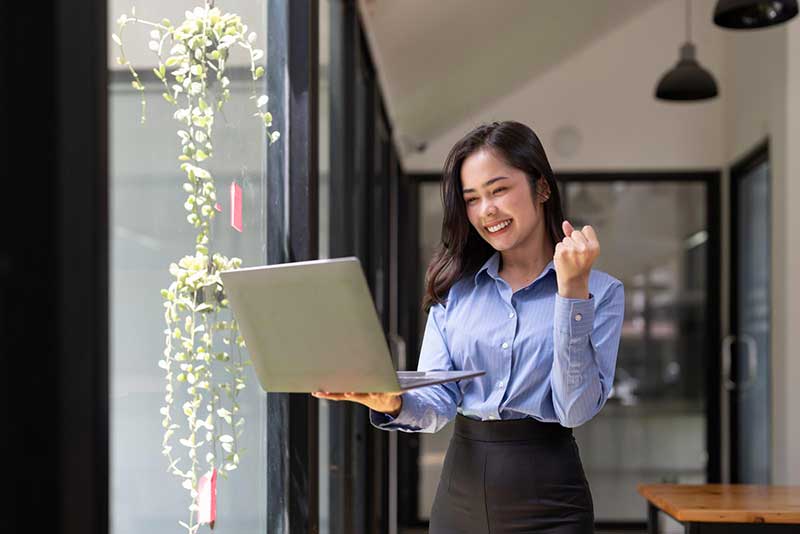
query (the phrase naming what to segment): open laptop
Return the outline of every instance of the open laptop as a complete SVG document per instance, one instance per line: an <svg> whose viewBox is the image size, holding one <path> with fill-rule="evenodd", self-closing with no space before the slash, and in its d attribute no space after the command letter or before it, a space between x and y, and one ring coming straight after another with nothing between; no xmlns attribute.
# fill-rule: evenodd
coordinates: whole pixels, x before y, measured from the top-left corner
<svg viewBox="0 0 800 534"><path fill-rule="evenodd" d="M386 339L359 260L355 256L245 268L220 272L228 300L247 347L261 386L268 392L396 392L448 382L467 379L482 375L486 371L395 371Z"/></svg>

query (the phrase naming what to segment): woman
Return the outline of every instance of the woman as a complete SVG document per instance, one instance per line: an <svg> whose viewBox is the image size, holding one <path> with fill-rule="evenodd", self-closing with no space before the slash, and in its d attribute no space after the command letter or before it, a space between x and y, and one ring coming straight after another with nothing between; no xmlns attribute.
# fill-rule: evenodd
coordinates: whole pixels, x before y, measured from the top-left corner
<svg viewBox="0 0 800 534"><path fill-rule="evenodd" d="M571 430L599 413L611 390L624 310L624 291L620 280L591 268L601 249L592 226L575 229L563 217L557 184L538 135L521 123L509 121L480 126L466 135L452 149L446 161L442 185L444 216L441 243L428 268L423 307L429 311L419 362L419 370L485 370L483 377L395 394L315 393L318 398L355 401L371 408L371 422L378 428L411 432L436 432L456 417L454 433L448 449L430 519L430 534L527 532L576 533L593 532L593 502Z"/></svg>

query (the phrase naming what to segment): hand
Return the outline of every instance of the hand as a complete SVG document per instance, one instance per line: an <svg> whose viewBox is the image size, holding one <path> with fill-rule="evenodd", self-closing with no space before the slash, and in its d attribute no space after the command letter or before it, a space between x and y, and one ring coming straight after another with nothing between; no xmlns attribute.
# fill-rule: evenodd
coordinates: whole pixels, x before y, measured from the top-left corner
<svg viewBox="0 0 800 534"><path fill-rule="evenodd" d="M566 220L561 224L566 237L555 246L554 259L558 284L558 292L562 297L588 299L589 297L588 283L592 265L600 252L600 247L594 229L588 225L579 231L574 229L570 223Z"/></svg>
<svg viewBox="0 0 800 534"><path fill-rule="evenodd" d="M358 403L364 405L373 410L379 412L395 417L398 415L402 407L402 392L378 393L355 393L351 392L345 393L332 393L319 391L311 393L313 397L336 401L344 400Z"/></svg>

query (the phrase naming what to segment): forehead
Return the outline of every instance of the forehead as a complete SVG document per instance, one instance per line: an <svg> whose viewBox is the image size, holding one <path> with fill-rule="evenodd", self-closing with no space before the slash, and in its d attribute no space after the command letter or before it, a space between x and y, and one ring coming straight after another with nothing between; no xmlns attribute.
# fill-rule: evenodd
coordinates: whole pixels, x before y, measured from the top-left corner
<svg viewBox="0 0 800 534"><path fill-rule="evenodd" d="M502 159L489 150L482 149L472 154L466 158L462 164L461 171L461 179L462 189L476 189L481 188L486 181L499 176L505 176L513 179L524 178L523 172L509 165Z"/></svg>

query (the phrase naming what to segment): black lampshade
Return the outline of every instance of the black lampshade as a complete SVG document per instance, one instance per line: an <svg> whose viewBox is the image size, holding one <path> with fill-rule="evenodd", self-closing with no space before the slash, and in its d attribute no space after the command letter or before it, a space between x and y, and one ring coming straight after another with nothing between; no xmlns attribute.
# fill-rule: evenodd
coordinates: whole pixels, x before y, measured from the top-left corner
<svg viewBox="0 0 800 534"><path fill-rule="evenodd" d="M798 12L798 0L718 0L715 8L713 20L715 24L724 27L738 29L754 29L779 24L793 18Z"/></svg>
<svg viewBox="0 0 800 534"><path fill-rule="evenodd" d="M702 100L715 97L718 93L716 82L710 72L700 66L695 57L695 48L692 43L688 42L681 47L680 59L676 65L663 75L656 88L656 98L666 100L678 100L682 101L693 100Z"/></svg>

